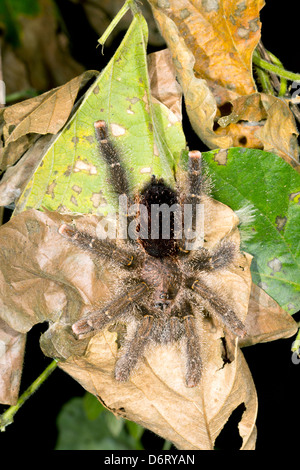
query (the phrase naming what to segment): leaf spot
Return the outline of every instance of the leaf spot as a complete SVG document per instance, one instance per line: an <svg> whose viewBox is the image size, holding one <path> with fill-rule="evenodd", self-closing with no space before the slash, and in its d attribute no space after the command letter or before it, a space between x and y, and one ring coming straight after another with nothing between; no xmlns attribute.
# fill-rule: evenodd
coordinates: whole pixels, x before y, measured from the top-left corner
<svg viewBox="0 0 300 470"><path fill-rule="evenodd" d="M81 160L77 160L77 161L74 168L74 172L86 171L88 172L92 175L93 173L93 175L97 174L97 168L92 164Z"/></svg>
<svg viewBox="0 0 300 470"><path fill-rule="evenodd" d="M150 167L143 167L145 168L141 168L140 171L141 174L147 174L152 172L152 168Z"/></svg>
<svg viewBox="0 0 300 470"><path fill-rule="evenodd" d="M91 144L94 143L94 136L90 135L86 135L88 136L83 136L84 139Z"/></svg>
<svg viewBox="0 0 300 470"><path fill-rule="evenodd" d="M277 272L280 272L282 268L282 264L278 258L275 258L273 259L267 263L269 267L270 267L273 272L270 274L273 275Z"/></svg>
<svg viewBox="0 0 300 470"><path fill-rule="evenodd" d="M224 149L223 149L214 155L213 160L220 165L226 165L227 163L228 151Z"/></svg>
<svg viewBox="0 0 300 470"><path fill-rule="evenodd" d="M53 199L55 198L55 194L54 191L55 187L57 184L54 179L51 184L48 185L47 189L46 194L51 196L52 200Z"/></svg>
<svg viewBox="0 0 300 470"><path fill-rule="evenodd" d="M237 34L238 36L243 39L248 39L249 37L249 33L250 33L249 29L243 28L245 27L240 27L239 29L238 27Z"/></svg>
<svg viewBox="0 0 300 470"><path fill-rule="evenodd" d="M72 188L72 190L76 192L78 194L80 194L82 190L82 188L77 185L73 185Z"/></svg>
<svg viewBox="0 0 300 470"><path fill-rule="evenodd" d="M125 134L126 133L126 129L118 124L112 123L111 126L111 131L113 136L117 137Z"/></svg>
<svg viewBox="0 0 300 470"><path fill-rule="evenodd" d="M93 193L90 199L92 203L94 208L98 208L100 206L105 206L107 205L107 201L106 200L103 196L103 195L102 191L99 191L99 193Z"/></svg>
<svg viewBox="0 0 300 470"><path fill-rule="evenodd" d="M191 12L186 8L184 8L184 9L180 11L180 17L181 19L185 19L191 15Z"/></svg>
<svg viewBox="0 0 300 470"><path fill-rule="evenodd" d="M75 197L72 195L70 199L71 203L77 206L78 206L78 203Z"/></svg>
<svg viewBox="0 0 300 470"><path fill-rule="evenodd" d="M141 100L137 97L133 97L135 98L127 98L125 99L131 103L131 104L135 104L139 101Z"/></svg>
<svg viewBox="0 0 300 470"><path fill-rule="evenodd" d="M254 32L258 31L260 26L259 25L259 18L256 18L249 21L249 29L253 32Z"/></svg>
<svg viewBox="0 0 300 470"><path fill-rule="evenodd" d="M300 204L300 190L299 192L293 193L290 194L289 197L290 200L296 202L298 204Z"/></svg>
<svg viewBox="0 0 300 470"><path fill-rule="evenodd" d="M280 231L284 230L285 224L286 226L287 218L286 216L284 217L277 216L275 221L277 230L280 232Z"/></svg>
<svg viewBox="0 0 300 470"><path fill-rule="evenodd" d="M219 0L202 0L202 6L206 12L216 11L216 12L218 11L220 6L219 4Z"/></svg>

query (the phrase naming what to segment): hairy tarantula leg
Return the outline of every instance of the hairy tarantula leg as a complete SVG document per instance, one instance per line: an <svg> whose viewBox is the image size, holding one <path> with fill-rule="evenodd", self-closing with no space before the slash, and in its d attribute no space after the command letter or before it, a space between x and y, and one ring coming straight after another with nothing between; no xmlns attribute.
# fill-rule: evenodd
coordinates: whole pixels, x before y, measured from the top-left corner
<svg viewBox="0 0 300 470"><path fill-rule="evenodd" d="M219 245L213 252L211 258L211 263L214 270L218 269L222 269L228 266L233 262L236 255L237 251L236 245L232 241L224 240Z"/></svg>
<svg viewBox="0 0 300 470"><path fill-rule="evenodd" d="M190 151L188 155L189 158L188 163L189 193L188 197L192 200L190 202L194 201L197 202L199 198L203 191L203 182L202 157L200 151Z"/></svg>
<svg viewBox="0 0 300 470"><path fill-rule="evenodd" d="M66 224L62 224L58 230L61 235L68 239L73 243L78 246L93 253L94 253L100 257L112 260L117 264L124 267L131 267L134 263L134 256L124 250L121 249L106 240L102 240L97 238L94 238L90 235L88 233L79 231Z"/></svg>
<svg viewBox="0 0 300 470"><path fill-rule="evenodd" d="M77 335L83 335L90 332L90 331L103 329L106 325L117 318L124 313L124 312L132 303L140 298L147 290L148 286L143 282L136 286L126 293L116 299L110 303L103 309L98 311L92 312L90 314L74 323L72 327L73 332Z"/></svg>
<svg viewBox="0 0 300 470"><path fill-rule="evenodd" d="M104 158L109 167L112 185L113 185L115 190L118 195L129 195L129 184L127 178L126 173L117 150L115 148L110 140L107 129L106 121L100 120L94 123L95 132L101 154Z"/></svg>
<svg viewBox="0 0 300 470"><path fill-rule="evenodd" d="M199 294L204 300L208 301L209 305L212 309L229 329L236 335L243 338L246 334L245 326L240 320L232 309L213 291L205 284L202 281L196 280L190 282L190 288L195 292Z"/></svg>
<svg viewBox="0 0 300 470"><path fill-rule="evenodd" d="M213 252L203 248L199 250L190 258L189 263L190 267L195 271L206 271L206 272L214 270L223 269L230 265L234 261L237 251L236 245L230 241L222 241Z"/></svg>
<svg viewBox="0 0 300 470"><path fill-rule="evenodd" d="M183 314L183 322L187 341L186 345L187 359L186 384L188 387L192 387L197 386L200 381L202 369L202 363L200 353L200 343L198 335L196 329L195 320L190 304L186 302L185 307L185 314Z"/></svg>
<svg viewBox="0 0 300 470"><path fill-rule="evenodd" d="M146 345L151 336L151 333L154 319L152 315L145 315L142 320L141 324L137 329L133 339L130 342L124 355L120 357L116 364L115 369L115 376L116 380L123 382L128 381L130 374L136 365L139 359L142 355L144 351Z"/></svg>

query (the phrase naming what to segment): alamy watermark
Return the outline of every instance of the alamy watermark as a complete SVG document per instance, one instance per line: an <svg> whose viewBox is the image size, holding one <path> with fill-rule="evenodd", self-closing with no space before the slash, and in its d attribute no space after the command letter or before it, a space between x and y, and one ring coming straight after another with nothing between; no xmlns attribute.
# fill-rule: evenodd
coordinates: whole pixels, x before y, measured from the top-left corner
<svg viewBox="0 0 300 470"><path fill-rule="evenodd" d="M292 94L291 92L291 99L294 100L298 98L298 99L300 102L299 94L300 96L300 81L293 81L291 85L291 90L296 89Z"/></svg>
<svg viewBox="0 0 300 470"><path fill-rule="evenodd" d="M185 242L185 246L187 250L195 250L203 246L204 238L204 204L198 204L194 205L190 204L181 205L176 203L170 206L166 204L152 204L149 212L149 208L142 204L133 204L128 207L128 200L126 195L119 196L119 204L118 211L102 218L97 225L96 232L99 239L129 239L133 240L140 239L162 239L167 240L171 238L180 240L184 238Z"/></svg>
<svg viewBox="0 0 300 470"><path fill-rule="evenodd" d="M297 339L293 342L292 347L292 355L291 359L293 363L293 364L297 365L300 364L300 339Z"/></svg>

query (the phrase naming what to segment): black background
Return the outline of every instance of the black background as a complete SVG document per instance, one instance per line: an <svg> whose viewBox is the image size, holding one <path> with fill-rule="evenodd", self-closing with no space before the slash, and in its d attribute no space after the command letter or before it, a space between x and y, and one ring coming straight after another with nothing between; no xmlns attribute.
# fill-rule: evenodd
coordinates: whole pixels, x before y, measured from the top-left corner
<svg viewBox="0 0 300 470"><path fill-rule="evenodd" d="M300 365L294 365L291 360L291 346L294 338L269 343L261 344L243 350L246 359L253 376L257 391L259 403L257 423L258 432L257 450L292 450L299 447L299 383ZM14 424L8 426L5 432L0 434L0 447L2 455L16 449L15 444L20 451L50 451L54 448L57 434L56 417L62 405L74 396L82 396L84 392L80 385L66 374L57 369L48 380L30 400L22 408L16 415ZM262 26L262 40L266 48L280 58L286 69L300 73L299 49L300 45L298 40L299 18L296 9L297 1L287 0L278 7L275 2L268 0L261 14ZM66 22L74 41L73 45L76 58L84 63L87 69L101 69L121 40L121 36L116 39L111 50L105 50L107 55L102 59L100 48L95 47L98 36L90 31L84 31L85 23L83 14L76 6ZM45 368L51 360L44 357L39 347L39 335L47 329L47 325L36 325L28 335L21 390L22 392ZM236 423L239 417L237 412L218 440L218 448L228 450L237 448L240 443L236 429ZM147 431L143 439L145 448L151 450L160 449L164 441ZM184 127L190 148L206 149L185 121ZM57 2L63 14L65 2L62 0ZM80 41L75 31L81 30ZM293 317L299 322L299 313ZM0 411L6 407L0 407Z"/></svg>

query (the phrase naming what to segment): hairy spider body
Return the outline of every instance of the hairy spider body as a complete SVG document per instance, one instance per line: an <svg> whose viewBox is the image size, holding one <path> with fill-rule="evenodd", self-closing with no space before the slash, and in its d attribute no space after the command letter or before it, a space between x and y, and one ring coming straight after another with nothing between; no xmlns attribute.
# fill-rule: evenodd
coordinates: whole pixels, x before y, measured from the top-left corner
<svg viewBox="0 0 300 470"><path fill-rule="evenodd" d="M186 354L186 386L193 387L200 383L202 364L197 324L197 320L204 309L223 322L224 326L236 335L241 337L246 334L244 326L234 311L223 298L208 286L203 274L225 269L233 263L237 249L233 243L225 240L211 252L203 248L189 250L185 248L184 240L175 237L175 214L170 211L169 230L169 237L163 236L163 221L162 214L154 220L151 209L155 206L165 205L170 208L179 205L179 193L154 176L141 192L133 197L129 191L129 184L118 153L110 141L105 121L96 121L95 130L100 152L109 168L112 183L118 196L125 194L146 208L146 217L141 215L137 230L138 238L132 242L126 242L125 247L121 247L113 240L100 240L66 225L60 226L60 233L82 249L91 251L94 255L107 260L122 272L119 283L118 295L108 301L104 308L92 312L75 323L72 328L75 334L80 337L92 331L97 331L112 323L134 320L138 326L130 339L126 337L115 367L115 378L120 381L127 380L149 344L161 344L180 341L184 342ZM202 163L200 151L189 152L189 164L186 196L183 203L191 204L193 217L191 227L195 226L196 205L200 202L205 186L205 182L201 169ZM141 235L141 222L147 222L146 237ZM151 231L153 227L157 229L155 237Z"/></svg>

